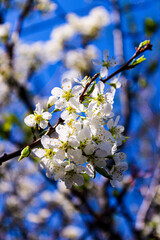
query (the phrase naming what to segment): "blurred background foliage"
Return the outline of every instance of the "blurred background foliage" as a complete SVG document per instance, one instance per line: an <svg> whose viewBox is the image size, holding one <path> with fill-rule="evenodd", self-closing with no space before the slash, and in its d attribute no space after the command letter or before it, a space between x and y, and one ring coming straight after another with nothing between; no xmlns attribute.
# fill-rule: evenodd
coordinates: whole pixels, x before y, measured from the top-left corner
<svg viewBox="0 0 160 240"><path fill-rule="evenodd" d="M121 114L121 122L125 127L125 133L129 138L123 147L123 151L127 153L127 161L129 165L129 169L126 173L123 180L113 189L107 179L97 175L95 180L89 180L86 175L84 186L66 190L61 182L55 182L47 178L39 166L38 160L33 157L18 162L18 157L2 164L0 168L0 239L9 240L15 239L44 240L58 239L63 240L67 239L108 240L153 240L160 239L160 166L159 162L160 156L160 103L159 58L160 42L159 38L160 10L160 0L133 0L81 0L77 1L67 0L58 0L54 1L46 0L1 0L0 5L0 106L1 110L0 119L0 153L10 153L32 142L33 135L29 127L24 126L23 118L35 108L35 103L40 102L45 107L52 88L61 85L61 81L65 76L82 78L86 75L92 76L99 70L92 65L91 59L96 58L101 59L103 50L108 49L110 53L118 62L117 68L131 57L140 42L150 38L154 50L145 53L146 61L132 70L122 73L120 77L124 83L124 87L117 93L114 105L116 114ZM59 116L56 112L52 124L56 123Z"/></svg>

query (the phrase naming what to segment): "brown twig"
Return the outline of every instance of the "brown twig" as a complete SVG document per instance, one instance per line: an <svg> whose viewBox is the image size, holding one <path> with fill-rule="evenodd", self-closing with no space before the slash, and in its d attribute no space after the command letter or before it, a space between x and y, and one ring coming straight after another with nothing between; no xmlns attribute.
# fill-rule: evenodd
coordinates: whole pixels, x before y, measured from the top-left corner
<svg viewBox="0 0 160 240"><path fill-rule="evenodd" d="M17 25L16 28L16 33L19 34L20 34L22 26L23 21L25 17L30 13L28 12L32 9L33 1L34 0L27 0L18 19Z"/></svg>
<svg viewBox="0 0 160 240"><path fill-rule="evenodd" d="M16 78L14 76L14 65L13 63L14 57L15 43L9 39L7 39L7 41L5 44L6 53L7 53L9 61L9 65L11 72L10 76L6 79L9 87L12 89L13 88L16 90L19 97L24 103L31 112L33 111L33 105L31 99L29 95L30 95L26 88L18 82ZM27 14L28 14L32 5L33 1L34 0L28 0L25 5L19 17L17 25L16 31L19 35L21 28L22 22Z"/></svg>
<svg viewBox="0 0 160 240"><path fill-rule="evenodd" d="M12 153L8 154L4 153L2 156L1 158L0 156L0 165L3 165L1 164L13 158L17 157L21 155L21 152L23 149L24 148L20 149ZM60 117L57 122L52 128L51 124L46 133L46 135L50 136L54 131L55 133L55 129L58 125L63 123L63 121ZM41 138L38 139L30 144L28 146L32 149L39 145L41 141Z"/></svg>
<svg viewBox="0 0 160 240"><path fill-rule="evenodd" d="M134 60L132 59L134 59L139 56L139 55L147 50L152 50L152 43L151 45L149 41L145 46L136 48L136 51L132 57L124 64L117 70L110 75L106 78L104 79L100 79L103 83L107 82L110 79L119 73L125 70L128 70L133 68L135 67L129 64ZM96 73L86 85L84 89L79 98L79 101L82 102L83 102L83 101L85 97L85 93L90 85L91 85L92 82L97 79L97 78L100 74L101 73Z"/></svg>
<svg viewBox="0 0 160 240"><path fill-rule="evenodd" d="M152 50L152 44L149 43L151 42L147 43L144 47L140 47L136 48L136 51L132 57L124 64L117 70L110 75L106 78L105 79L101 79L101 81L105 83L106 82L113 77L119 73L125 70L128 70L133 68L133 66L129 65L133 60L134 59L139 56L139 55L147 50Z"/></svg>
<svg viewBox="0 0 160 240"><path fill-rule="evenodd" d="M13 42L6 41L8 42L5 44L6 52L8 56L9 62L9 66L11 70L12 74L6 79L8 86L12 89L14 88L16 91L19 97L24 103L31 112L33 111L33 105L31 99L29 95L29 93L26 88L17 81L14 76L14 69L13 65L14 49L15 46Z"/></svg>
<svg viewBox="0 0 160 240"><path fill-rule="evenodd" d="M93 81L97 79L96 78L101 74L97 73L96 73L86 85L84 89L79 98L79 101L82 102L83 102L84 98L84 95L86 91Z"/></svg>
<svg viewBox="0 0 160 240"><path fill-rule="evenodd" d="M146 216L152 202L156 194L157 190L157 189L159 182L160 176L159 178L160 172L160 166L158 162L156 169L155 167L155 169L150 185L150 186L147 191L141 205L137 214L136 220L136 224L135 227L137 231L142 231L144 228L146 223L145 222Z"/></svg>

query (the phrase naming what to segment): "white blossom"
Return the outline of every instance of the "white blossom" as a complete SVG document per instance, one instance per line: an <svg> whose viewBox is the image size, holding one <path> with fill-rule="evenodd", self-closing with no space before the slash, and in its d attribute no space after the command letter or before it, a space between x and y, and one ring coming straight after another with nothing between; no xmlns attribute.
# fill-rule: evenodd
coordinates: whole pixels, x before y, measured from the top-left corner
<svg viewBox="0 0 160 240"><path fill-rule="evenodd" d="M115 187L115 180L120 181L122 181L123 177L123 176L122 172L127 170L128 168L128 164L125 162L121 162L113 166L110 172L111 176L112 176L113 180L110 181L113 187L114 185Z"/></svg>
<svg viewBox="0 0 160 240"><path fill-rule="evenodd" d="M73 87L73 90L72 88L72 84L71 80L67 79L64 79L62 82L62 88L57 87L53 88L51 92L53 96L58 98L58 99L55 103L55 108L60 109L61 109L67 106L67 102L72 98L76 96L78 97L78 93L82 89L81 86L77 86ZM79 87L81 88L80 89L79 91L79 88Z"/></svg>
<svg viewBox="0 0 160 240"><path fill-rule="evenodd" d="M107 126L111 133L114 134L115 138L117 142L118 146L120 146L125 139L125 138L122 133L124 132L124 126L120 125L118 125L118 122L120 118L120 116L117 116L114 122L113 118L112 120L111 118L107 123Z"/></svg>
<svg viewBox="0 0 160 240"><path fill-rule="evenodd" d="M81 228L71 225L70 225L66 227L65 227L62 232L62 236L65 238L73 240L76 240L77 239L82 235L83 231Z"/></svg>
<svg viewBox="0 0 160 240"><path fill-rule="evenodd" d="M105 8L101 7L96 7L91 10L88 16L80 17L73 13L71 13L67 15L67 19L70 24L73 28L74 30L81 34L85 36L89 36L95 38L101 28L107 26L109 23L109 15Z"/></svg>
<svg viewBox="0 0 160 240"><path fill-rule="evenodd" d="M36 0L36 4L35 8L40 11L45 12L47 12L52 11L56 9L57 5L49 0Z"/></svg>
<svg viewBox="0 0 160 240"><path fill-rule="evenodd" d="M102 66L100 70L100 76L103 78L107 77L108 73L108 69L111 67L115 66L116 65L116 61L113 59L108 59L109 57L109 51L105 49L103 53L103 59L104 60L100 61L96 59L94 59L93 58L92 63L96 65L100 65Z"/></svg>
<svg viewBox="0 0 160 240"><path fill-rule="evenodd" d="M25 124L30 127L34 127L36 124L43 129L45 129L46 128L48 124L48 120L51 119L52 115L48 112L43 112L43 109L41 104L39 102L37 105L36 103L36 108L34 114L31 114L24 119Z"/></svg>

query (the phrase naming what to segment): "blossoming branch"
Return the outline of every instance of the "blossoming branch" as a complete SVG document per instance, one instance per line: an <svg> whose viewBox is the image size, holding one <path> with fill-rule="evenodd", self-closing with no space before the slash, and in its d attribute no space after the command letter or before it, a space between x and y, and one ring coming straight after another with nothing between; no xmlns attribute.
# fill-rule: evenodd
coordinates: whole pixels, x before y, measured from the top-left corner
<svg viewBox="0 0 160 240"><path fill-rule="evenodd" d="M151 50L152 46L148 40L140 44L132 58L111 75L107 77L108 69L115 65L115 60L109 60L108 51L104 51L104 58L102 62L94 60L94 63L101 65L100 73L95 74L93 78L87 77L81 80L74 78L74 82L69 79L63 79L61 88L56 87L52 89L47 106L47 111L44 111L40 103L36 104L35 114L31 114L24 119L25 124L33 128L40 128L45 129L49 125L48 131L39 139L22 150L19 160L28 156L31 152L40 159L40 164L41 168L46 170L47 177L57 180L59 179L64 182L67 188L71 188L73 184L83 185L85 173L90 177L95 178L97 172L109 179L113 187L116 180L120 182L123 178L123 171L127 171L128 165L125 161L127 155L119 150L121 145L125 142L126 138L123 134L125 128L118 124L120 116L115 116L113 109L114 97L117 89L121 87L121 82L115 75L120 72L133 68L146 59L143 56L137 59L140 54L147 50ZM54 113L58 111L62 112L59 121L54 128L50 125L49 121ZM111 78L113 78L108 85L108 89L105 89L105 82ZM4 154L0 159L2 163L8 155ZM19 151L14 156L20 155ZM35 147L40 143L41 147ZM95 80L99 77L99 81ZM54 131L54 136L51 135Z"/></svg>

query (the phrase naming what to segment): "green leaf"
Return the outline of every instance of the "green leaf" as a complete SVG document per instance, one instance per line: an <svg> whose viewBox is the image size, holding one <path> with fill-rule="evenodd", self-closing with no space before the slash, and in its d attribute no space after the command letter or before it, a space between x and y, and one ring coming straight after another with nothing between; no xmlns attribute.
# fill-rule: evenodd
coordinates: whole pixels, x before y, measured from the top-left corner
<svg viewBox="0 0 160 240"><path fill-rule="evenodd" d="M144 58L144 55L142 56L141 57L137 59L133 59L133 60L130 65L132 67L134 67L142 62L146 60L146 58Z"/></svg>
<svg viewBox="0 0 160 240"><path fill-rule="evenodd" d="M110 85L110 86L115 88L116 90L116 83L109 83L105 82L106 84Z"/></svg>
<svg viewBox="0 0 160 240"><path fill-rule="evenodd" d="M15 124L18 125L20 124L18 119L16 115L12 114L8 114L10 115L6 115L2 116L2 119L4 119L2 125L0 127L0 136L5 139L7 139L8 138L13 125Z"/></svg>
<svg viewBox="0 0 160 240"><path fill-rule="evenodd" d="M55 113L56 112L61 111L61 109L56 109L52 111L51 114Z"/></svg>
<svg viewBox="0 0 160 240"><path fill-rule="evenodd" d="M146 79L144 77L140 77L138 80L138 82L140 86L140 87L145 88L147 85Z"/></svg>
<svg viewBox="0 0 160 240"><path fill-rule="evenodd" d="M108 174L104 168L101 168L96 166L95 168L98 173L107 178L111 180L112 180L112 176Z"/></svg>
<svg viewBox="0 0 160 240"><path fill-rule="evenodd" d="M96 81L94 81L92 85L85 95L85 97L91 95L91 94L94 90L96 83Z"/></svg>
<svg viewBox="0 0 160 240"><path fill-rule="evenodd" d="M19 159L17 160L19 161L24 158L29 156L31 152L31 150L29 146L27 146L21 151L21 155Z"/></svg>
<svg viewBox="0 0 160 240"><path fill-rule="evenodd" d="M145 19L144 27L145 29L145 33L150 37L157 31L158 27L158 23L157 23L151 18L149 17Z"/></svg>
<svg viewBox="0 0 160 240"><path fill-rule="evenodd" d="M42 132L38 134L38 137L40 137L44 135L47 131L48 130L43 130Z"/></svg>
<svg viewBox="0 0 160 240"><path fill-rule="evenodd" d="M122 142L123 145L127 140L128 139L129 139L131 138L126 136L124 140Z"/></svg>
<svg viewBox="0 0 160 240"><path fill-rule="evenodd" d="M158 59L155 59L151 60L148 67L147 66L147 71L152 74L153 73L157 70L159 62Z"/></svg>
<svg viewBox="0 0 160 240"><path fill-rule="evenodd" d="M145 46L145 45L150 43L150 40L146 40L140 43L138 48L141 48Z"/></svg>

